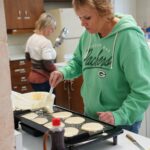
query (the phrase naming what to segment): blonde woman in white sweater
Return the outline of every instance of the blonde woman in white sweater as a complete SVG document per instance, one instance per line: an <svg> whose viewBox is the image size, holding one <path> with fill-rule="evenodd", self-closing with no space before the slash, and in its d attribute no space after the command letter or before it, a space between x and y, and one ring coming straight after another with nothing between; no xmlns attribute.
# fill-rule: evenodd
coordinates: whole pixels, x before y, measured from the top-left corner
<svg viewBox="0 0 150 150"><path fill-rule="evenodd" d="M47 38L55 29L56 27L56 22L54 18L51 14L47 13L43 13L36 22L35 27L34 34L30 36L28 40L27 39L26 47L25 51L26 59L31 61L32 65L32 66L28 79L31 84L34 91L49 91L50 87L49 82L49 76L52 71L56 70L56 68L54 64L54 60L56 59L56 52L52 45L51 41Z"/></svg>

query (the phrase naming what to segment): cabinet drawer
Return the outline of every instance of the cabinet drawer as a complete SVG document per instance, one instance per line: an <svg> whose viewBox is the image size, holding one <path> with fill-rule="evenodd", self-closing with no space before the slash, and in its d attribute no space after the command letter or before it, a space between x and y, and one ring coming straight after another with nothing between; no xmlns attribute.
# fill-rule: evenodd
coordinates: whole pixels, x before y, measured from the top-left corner
<svg viewBox="0 0 150 150"><path fill-rule="evenodd" d="M12 90L15 91L19 92L20 93L24 93L33 91L31 85L29 84L26 84L22 85L12 85Z"/></svg>
<svg viewBox="0 0 150 150"><path fill-rule="evenodd" d="M20 68L30 68L31 64L31 62L26 60L18 60L16 61L10 61L10 67L11 69Z"/></svg>
<svg viewBox="0 0 150 150"><path fill-rule="evenodd" d="M25 74L21 76L13 76L12 74L11 79L13 85L17 85L28 84L29 83L28 80L28 76Z"/></svg>
<svg viewBox="0 0 150 150"><path fill-rule="evenodd" d="M14 77L21 76L22 76L26 74L27 76L29 74L30 68L26 68L22 67L24 68L17 68L11 69L11 76L16 76Z"/></svg>

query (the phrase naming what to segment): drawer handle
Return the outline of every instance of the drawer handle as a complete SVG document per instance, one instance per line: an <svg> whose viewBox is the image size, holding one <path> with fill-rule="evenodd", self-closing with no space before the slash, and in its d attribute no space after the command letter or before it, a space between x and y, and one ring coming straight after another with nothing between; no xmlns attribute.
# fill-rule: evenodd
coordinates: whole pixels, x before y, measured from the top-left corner
<svg viewBox="0 0 150 150"><path fill-rule="evenodd" d="M21 86L21 91L27 91L27 86Z"/></svg>
<svg viewBox="0 0 150 150"><path fill-rule="evenodd" d="M15 73L19 72L20 73L26 73L26 69L22 68L24 69L15 69L14 71Z"/></svg>
<svg viewBox="0 0 150 150"><path fill-rule="evenodd" d="M25 65L25 61L21 60L23 61L19 61L19 65Z"/></svg>
<svg viewBox="0 0 150 150"><path fill-rule="evenodd" d="M18 86L13 86L13 89L18 89Z"/></svg>
<svg viewBox="0 0 150 150"><path fill-rule="evenodd" d="M21 20L22 16L21 18L21 10L18 11L18 15L17 19L20 20Z"/></svg>
<svg viewBox="0 0 150 150"><path fill-rule="evenodd" d="M21 82L26 82L27 80L28 79L24 76L22 77L21 78Z"/></svg>
<svg viewBox="0 0 150 150"><path fill-rule="evenodd" d="M70 83L70 90L73 91L74 91L73 85L74 83L75 82L71 80Z"/></svg>
<svg viewBox="0 0 150 150"><path fill-rule="evenodd" d="M30 18L29 14L27 10L26 9L24 13L25 15L24 19L29 20Z"/></svg>
<svg viewBox="0 0 150 150"><path fill-rule="evenodd" d="M68 81L66 80L64 80L64 90L67 91L68 87Z"/></svg>

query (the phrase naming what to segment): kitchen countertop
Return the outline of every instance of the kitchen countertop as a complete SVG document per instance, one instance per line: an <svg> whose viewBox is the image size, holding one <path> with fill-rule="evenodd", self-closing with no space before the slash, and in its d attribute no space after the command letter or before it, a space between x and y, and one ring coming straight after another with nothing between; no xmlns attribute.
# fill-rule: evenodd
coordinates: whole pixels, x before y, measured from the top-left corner
<svg viewBox="0 0 150 150"><path fill-rule="evenodd" d="M117 145L113 145L112 142L112 138L108 140L101 142L98 141L83 145L73 149L78 150L110 150L139 150L130 140L126 138L126 135L127 133L133 136L145 149L146 150L150 150L150 139L142 136L140 135L135 134L126 130L124 130L124 133L119 135L118 136L118 143ZM43 150L43 141L42 137L35 137L23 131L21 131L23 140L23 150ZM50 144L47 150L50 150Z"/></svg>

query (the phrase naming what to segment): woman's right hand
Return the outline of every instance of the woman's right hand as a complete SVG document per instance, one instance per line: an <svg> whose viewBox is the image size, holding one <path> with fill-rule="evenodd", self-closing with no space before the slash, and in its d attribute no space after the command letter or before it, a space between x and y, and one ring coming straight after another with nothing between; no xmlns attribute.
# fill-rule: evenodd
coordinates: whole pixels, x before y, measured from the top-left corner
<svg viewBox="0 0 150 150"><path fill-rule="evenodd" d="M55 88L58 84L59 83L62 81L63 81L64 77L62 73L58 71L53 71L50 75L49 82L52 87Z"/></svg>

